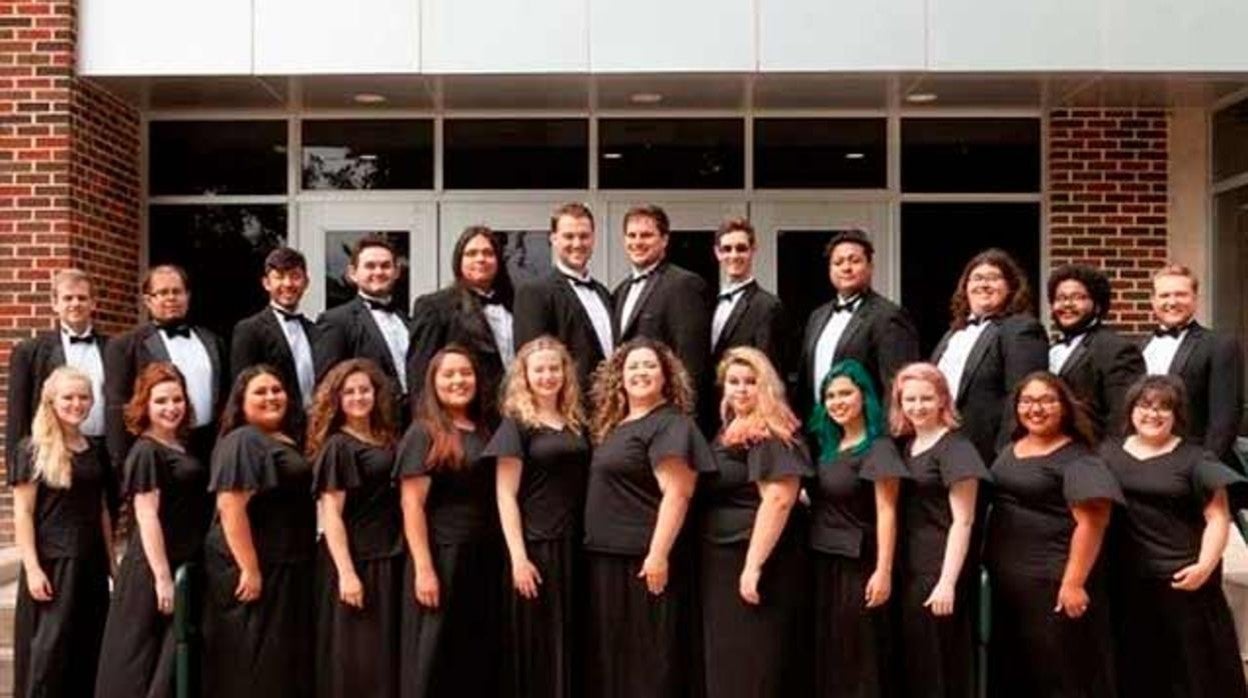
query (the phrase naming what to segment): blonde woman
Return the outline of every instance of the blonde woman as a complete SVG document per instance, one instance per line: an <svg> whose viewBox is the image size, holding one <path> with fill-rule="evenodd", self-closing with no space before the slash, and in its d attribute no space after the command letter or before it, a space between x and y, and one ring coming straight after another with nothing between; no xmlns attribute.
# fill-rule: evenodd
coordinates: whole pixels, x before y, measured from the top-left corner
<svg viewBox="0 0 1248 698"><path fill-rule="evenodd" d="M43 385L30 436L21 441L8 472L8 482L14 489L14 520L17 546L22 559L14 624L14 673L13 696L76 696L92 694L101 639L108 609L111 525L104 497L108 473L103 455L79 431L93 404L92 383L85 373L67 366L54 370Z"/></svg>
<svg viewBox="0 0 1248 698"><path fill-rule="evenodd" d="M511 650L504 655L503 683L508 695L559 698L580 695L577 672L580 662L575 622L577 613L574 591L579 583L580 522L590 458L589 444L574 363L563 344L547 335L523 344L505 379L501 410L503 419L484 453L497 459L496 482L498 509L510 562L513 591L504 602L504 637Z"/></svg>
<svg viewBox="0 0 1248 698"><path fill-rule="evenodd" d="M809 694L808 682L802 680L807 666L791 639L804 634L804 619L808 616L806 558L793 511L802 478L815 474L801 439L799 422L785 402L783 384L765 354L751 347L730 348L716 370L718 382L722 387L721 416L724 426L713 443L718 472L708 477L702 508L700 574L706 695L710 698Z"/></svg>

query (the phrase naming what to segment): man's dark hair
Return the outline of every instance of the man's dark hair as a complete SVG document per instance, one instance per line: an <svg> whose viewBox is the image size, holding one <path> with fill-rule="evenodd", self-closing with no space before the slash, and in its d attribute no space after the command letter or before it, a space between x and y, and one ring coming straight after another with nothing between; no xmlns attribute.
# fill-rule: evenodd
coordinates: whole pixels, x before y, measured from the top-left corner
<svg viewBox="0 0 1248 698"><path fill-rule="evenodd" d="M850 243L858 245L863 249L868 261L873 261L874 251L874 247L868 236L864 231L857 229L850 229L836 232L829 241L825 248L824 253L825 257L830 258L835 248L842 243Z"/></svg>
<svg viewBox="0 0 1248 698"><path fill-rule="evenodd" d="M264 270L266 274L271 271L288 272L297 269L307 271L306 259L302 253L290 247L280 247L273 250L265 257Z"/></svg>
<svg viewBox="0 0 1248 698"><path fill-rule="evenodd" d="M1068 264L1059 267L1051 273L1047 286L1047 296L1050 306L1054 303L1057 287L1064 281L1073 280L1082 284L1085 288L1095 307L1093 312L1096 317L1103 319L1108 313L1111 301L1111 286L1108 276L1098 269L1084 265Z"/></svg>

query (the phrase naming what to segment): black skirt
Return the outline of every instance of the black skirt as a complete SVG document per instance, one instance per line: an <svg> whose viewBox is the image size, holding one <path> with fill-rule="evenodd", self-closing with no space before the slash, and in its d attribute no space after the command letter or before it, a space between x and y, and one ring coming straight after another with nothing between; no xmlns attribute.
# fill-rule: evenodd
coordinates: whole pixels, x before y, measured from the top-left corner
<svg viewBox="0 0 1248 698"><path fill-rule="evenodd" d="M857 559L815 552L813 556L814 602L815 696L827 698L889 698L898 694L895 651L896 640L893 625L892 600L874 610L865 607L865 589L874 567L874 560Z"/></svg>
<svg viewBox="0 0 1248 698"><path fill-rule="evenodd" d="M537 568L542 580L537 599L527 600L513 589L509 564L504 571L502 695L518 698L571 698L579 695L582 678L582 649L579 642L584 610L583 585L584 571L579 542L569 535L560 539L526 542L526 550L530 560Z"/></svg>
<svg viewBox="0 0 1248 698"><path fill-rule="evenodd" d="M315 672L313 659L314 631L314 563L310 561L268 565L262 569L262 592L259 599L250 603L238 602L234 594L240 572L229 555L208 547L205 552L205 593L202 624L204 648L202 672L205 698L247 697L270 698L274 697L305 698L312 695Z"/></svg>
<svg viewBox="0 0 1248 698"><path fill-rule="evenodd" d="M587 562L588 606L587 616L588 630L585 695L594 698L684 698L691 695L691 676L698 674L691 669L694 617L689 597L692 586L692 566L686 557L673 552L669 564L669 582L663 594L656 596L647 591L644 579L638 577L645 556L614 555L590 552Z"/></svg>
<svg viewBox="0 0 1248 698"><path fill-rule="evenodd" d="M1010 695L1022 698L1111 698L1117 695L1114 678L1114 666L1107 594L1102 586L1090 580L1087 586L1090 602L1087 612L1076 620L1055 611L1060 581L998 573L992 576L992 628L988 665L988 695Z"/></svg>
<svg viewBox="0 0 1248 698"><path fill-rule="evenodd" d="M978 601L977 589L972 577L966 574L957 586L953 611L950 616L936 617L923 605L938 581L938 574L903 574L900 581L899 600L901 663L905 680L904 694L911 698L971 698L974 694L974 655L973 622Z"/></svg>
<svg viewBox="0 0 1248 698"><path fill-rule="evenodd" d="M433 545L431 550L439 584L439 606L431 610L416 603L412 561L408 555L404 567L402 612L400 685L403 698L493 696L497 693L501 626L502 555L499 543L494 539L477 542Z"/></svg>
<svg viewBox="0 0 1248 698"><path fill-rule="evenodd" d="M174 695L175 661L175 640L173 630L173 616L163 614L157 609L154 579L146 558L136 537L131 543L119 567L103 641L95 690L97 698L168 698Z"/></svg>
<svg viewBox="0 0 1248 698"><path fill-rule="evenodd" d="M1118 681L1122 696L1148 695L1158 697L1245 698L1247 694L1233 618L1223 593L1220 574L1214 574L1198 590L1191 592L1172 589L1168 579L1129 579L1130 583L1116 586L1114 598L1114 627L1117 638Z"/></svg>
<svg viewBox="0 0 1248 698"><path fill-rule="evenodd" d="M317 568L317 604L316 657L323 659L317 663L316 695L321 698L392 698L398 696L400 631L404 565L402 556L353 561L363 589L364 608L357 609L340 602L338 591L338 574L327 549L322 546Z"/></svg>
<svg viewBox="0 0 1248 698"><path fill-rule="evenodd" d="M704 680L707 698L754 698L759 696L810 695L808 659L803 653L809 650L809 642L796 642L795 638L809 637L809 574L805 550L796 541L780 541L764 566L758 589L762 602L756 606L746 604L739 595L739 581L749 543L719 544L703 541L698 575L701 594Z"/></svg>
<svg viewBox="0 0 1248 698"><path fill-rule="evenodd" d="M24 568L19 574L14 624L14 682L12 695L16 698L31 696L92 697L102 636L108 610L108 561L101 555L87 558L61 558L40 560L42 568L53 589L53 599L47 602L36 602L29 594Z"/></svg>

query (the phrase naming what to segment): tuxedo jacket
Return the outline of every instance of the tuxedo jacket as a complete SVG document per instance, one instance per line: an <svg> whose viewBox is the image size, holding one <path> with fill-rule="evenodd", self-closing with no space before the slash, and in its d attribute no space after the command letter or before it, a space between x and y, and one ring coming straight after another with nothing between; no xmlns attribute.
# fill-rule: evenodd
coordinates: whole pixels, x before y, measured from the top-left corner
<svg viewBox="0 0 1248 698"><path fill-rule="evenodd" d="M411 404L415 406L422 390L426 371L434 355L448 344L458 344L472 351L477 365L477 392L480 397L483 414L492 425L497 417L499 398L498 392L506 369L477 295L456 285L417 298L412 305L411 342L408 358L408 381Z"/></svg>
<svg viewBox="0 0 1248 698"><path fill-rule="evenodd" d="M34 337L22 341L13 348L9 362L5 435L7 463L13 464L18 443L31 433L31 423L39 403L43 384L52 371L66 363L59 325L54 331L40 333ZM95 342L103 362L106 355L107 338L96 333ZM95 400L105 400L104 395L95 395Z"/></svg>
<svg viewBox="0 0 1248 698"><path fill-rule="evenodd" d="M917 329L904 309L870 289L865 289L861 302L852 315L836 346L832 363L851 358L859 361L873 378L878 398L885 400L892 377L902 366L919 359L919 342ZM814 309L807 322L801 347L801 358L792 403L804 420L811 412L816 387L814 377L816 348L819 338L833 313L835 299ZM821 380L831 366L820 367Z"/></svg>
<svg viewBox="0 0 1248 698"><path fill-rule="evenodd" d="M148 323L131 330L111 340L107 345L104 359L106 408L105 425L107 448L112 462L122 464L134 439L125 429L123 414L125 406L133 395L135 379L148 364L155 362L171 362L170 357L158 329L154 324ZM204 346L212 367L214 378L213 413L209 422L214 425L219 419L221 410L230 390L227 356L223 341L216 334L205 328L193 325L192 330ZM196 443L191 448L200 456L206 455L196 448Z"/></svg>
<svg viewBox="0 0 1248 698"><path fill-rule="evenodd" d="M1240 422L1243 403L1243 360L1239 344L1233 335L1214 331L1192 322L1178 348L1168 371L1170 375L1180 378L1186 386L1188 405L1188 435L1194 442L1201 443L1228 464L1240 468L1233 449ZM1152 337L1145 337L1143 347Z"/></svg>
<svg viewBox="0 0 1248 698"><path fill-rule="evenodd" d="M233 330L230 355L230 370L231 384L245 369L258 364L268 364L278 371L289 398L289 405L302 411L304 397L299 382L294 358L279 319L271 306L267 306L258 312L238 322ZM299 321L308 340L310 352L314 347L317 334L316 325L301 316ZM314 372L319 374L315 354L313 353Z"/></svg>
<svg viewBox="0 0 1248 698"><path fill-rule="evenodd" d="M1121 436L1123 432L1124 402L1127 389L1146 372L1145 362L1138 346L1104 325L1097 325L1086 332L1061 368L1059 375L1084 405L1096 431L1098 440L1109 436Z"/></svg>
<svg viewBox="0 0 1248 698"><path fill-rule="evenodd" d="M1048 338L1043 328L1033 316L1024 312L984 320L987 324L969 353L959 384L956 405L961 421L961 431L974 444L985 464L992 464L1000 448L1008 442L1014 423L1011 395L1018 382L1029 373L1048 368ZM932 363L938 363L947 349L950 339L956 330L951 329L940 340L931 357Z"/></svg>
<svg viewBox="0 0 1248 698"><path fill-rule="evenodd" d="M709 385L710 333L711 314L708 305L707 285L701 277L678 266L665 261L659 264L650 274L627 323L621 321L622 312L631 284L630 278L618 285L613 293L613 321L618 339L622 344L636 337L647 337L667 344L682 362L690 376L692 383L700 393Z"/></svg>
<svg viewBox="0 0 1248 698"><path fill-rule="evenodd" d="M715 370L723 356L731 348L741 346L753 347L767 355L780 377L785 377L788 366L786 342L788 335L782 303L776 296L760 287L756 282L752 282L745 289L730 313L718 338L712 345L712 370Z"/></svg>
<svg viewBox="0 0 1248 698"><path fill-rule="evenodd" d="M588 395L592 373L605 356L589 316L572 285L564 275L556 269L546 276L520 286L516 293L513 314L515 347L517 351L526 343L540 336L549 335L559 339L567 348L576 366L582 394ZM593 290L602 301L610 322L613 306L611 295L604 285L593 279ZM610 332L615 331L613 322Z"/></svg>
<svg viewBox="0 0 1248 698"><path fill-rule="evenodd" d="M357 295L352 300L325 311L317 320L314 335L309 337L313 347L313 358L318 383L330 369L342 361L356 358L372 360L391 381L392 391L400 419L405 418L407 400L398 373L403 367L396 368L388 345L369 308L363 299ZM411 325L399 308L398 315L405 325Z"/></svg>

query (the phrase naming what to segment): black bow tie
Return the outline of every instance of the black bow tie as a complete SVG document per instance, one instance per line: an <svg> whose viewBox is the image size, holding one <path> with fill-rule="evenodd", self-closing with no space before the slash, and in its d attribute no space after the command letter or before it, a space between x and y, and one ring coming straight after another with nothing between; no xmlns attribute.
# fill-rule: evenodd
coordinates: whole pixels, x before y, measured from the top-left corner
<svg viewBox="0 0 1248 698"><path fill-rule="evenodd" d="M594 290L595 286L592 279L582 279L582 278L567 274L563 274L564 277L575 286L582 287L587 289Z"/></svg>
<svg viewBox="0 0 1248 698"><path fill-rule="evenodd" d="M360 296L364 301L370 310L380 311L392 313L398 312L397 307L393 299L383 300L373 298L365 296Z"/></svg>
<svg viewBox="0 0 1248 698"><path fill-rule="evenodd" d="M68 340L71 345L76 344L91 344L95 342L96 336L92 333L88 333L83 335L76 335L68 334Z"/></svg>
<svg viewBox="0 0 1248 698"><path fill-rule="evenodd" d="M191 335L191 325L180 321L167 324L158 324L160 331L164 333L166 337L170 338L181 337L190 339Z"/></svg>
<svg viewBox="0 0 1248 698"><path fill-rule="evenodd" d="M483 307L493 305L503 306L503 304L498 294L493 294L487 295L480 293L474 292L475 297Z"/></svg>
<svg viewBox="0 0 1248 698"><path fill-rule="evenodd" d="M272 306L273 310L280 316L282 320L288 322L297 321L301 321L305 319L305 317L302 313L296 312L291 312L276 306Z"/></svg>
<svg viewBox="0 0 1248 698"><path fill-rule="evenodd" d="M744 285L735 289L729 291L725 291L718 294L718 298L720 302L727 301L731 301L745 290Z"/></svg>
<svg viewBox="0 0 1248 698"><path fill-rule="evenodd" d="M1168 327L1160 326L1153 330L1154 337L1173 337L1177 339L1187 329L1187 325Z"/></svg>
<svg viewBox="0 0 1248 698"><path fill-rule="evenodd" d="M854 296L842 302L837 301L833 301L832 308L832 313L847 312L853 313L861 299L859 296Z"/></svg>
<svg viewBox="0 0 1248 698"><path fill-rule="evenodd" d="M987 323L994 319L994 316L989 315L981 317L974 316L972 315L967 318L966 326L978 326Z"/></svg>
<svg viewBox="0 0 1248 698"><path fill-rule="evenodd" d="M629 281L630 285L635 285L643 282L647 280L652 274L653 270L652 270L632 276Z"/></svg>

